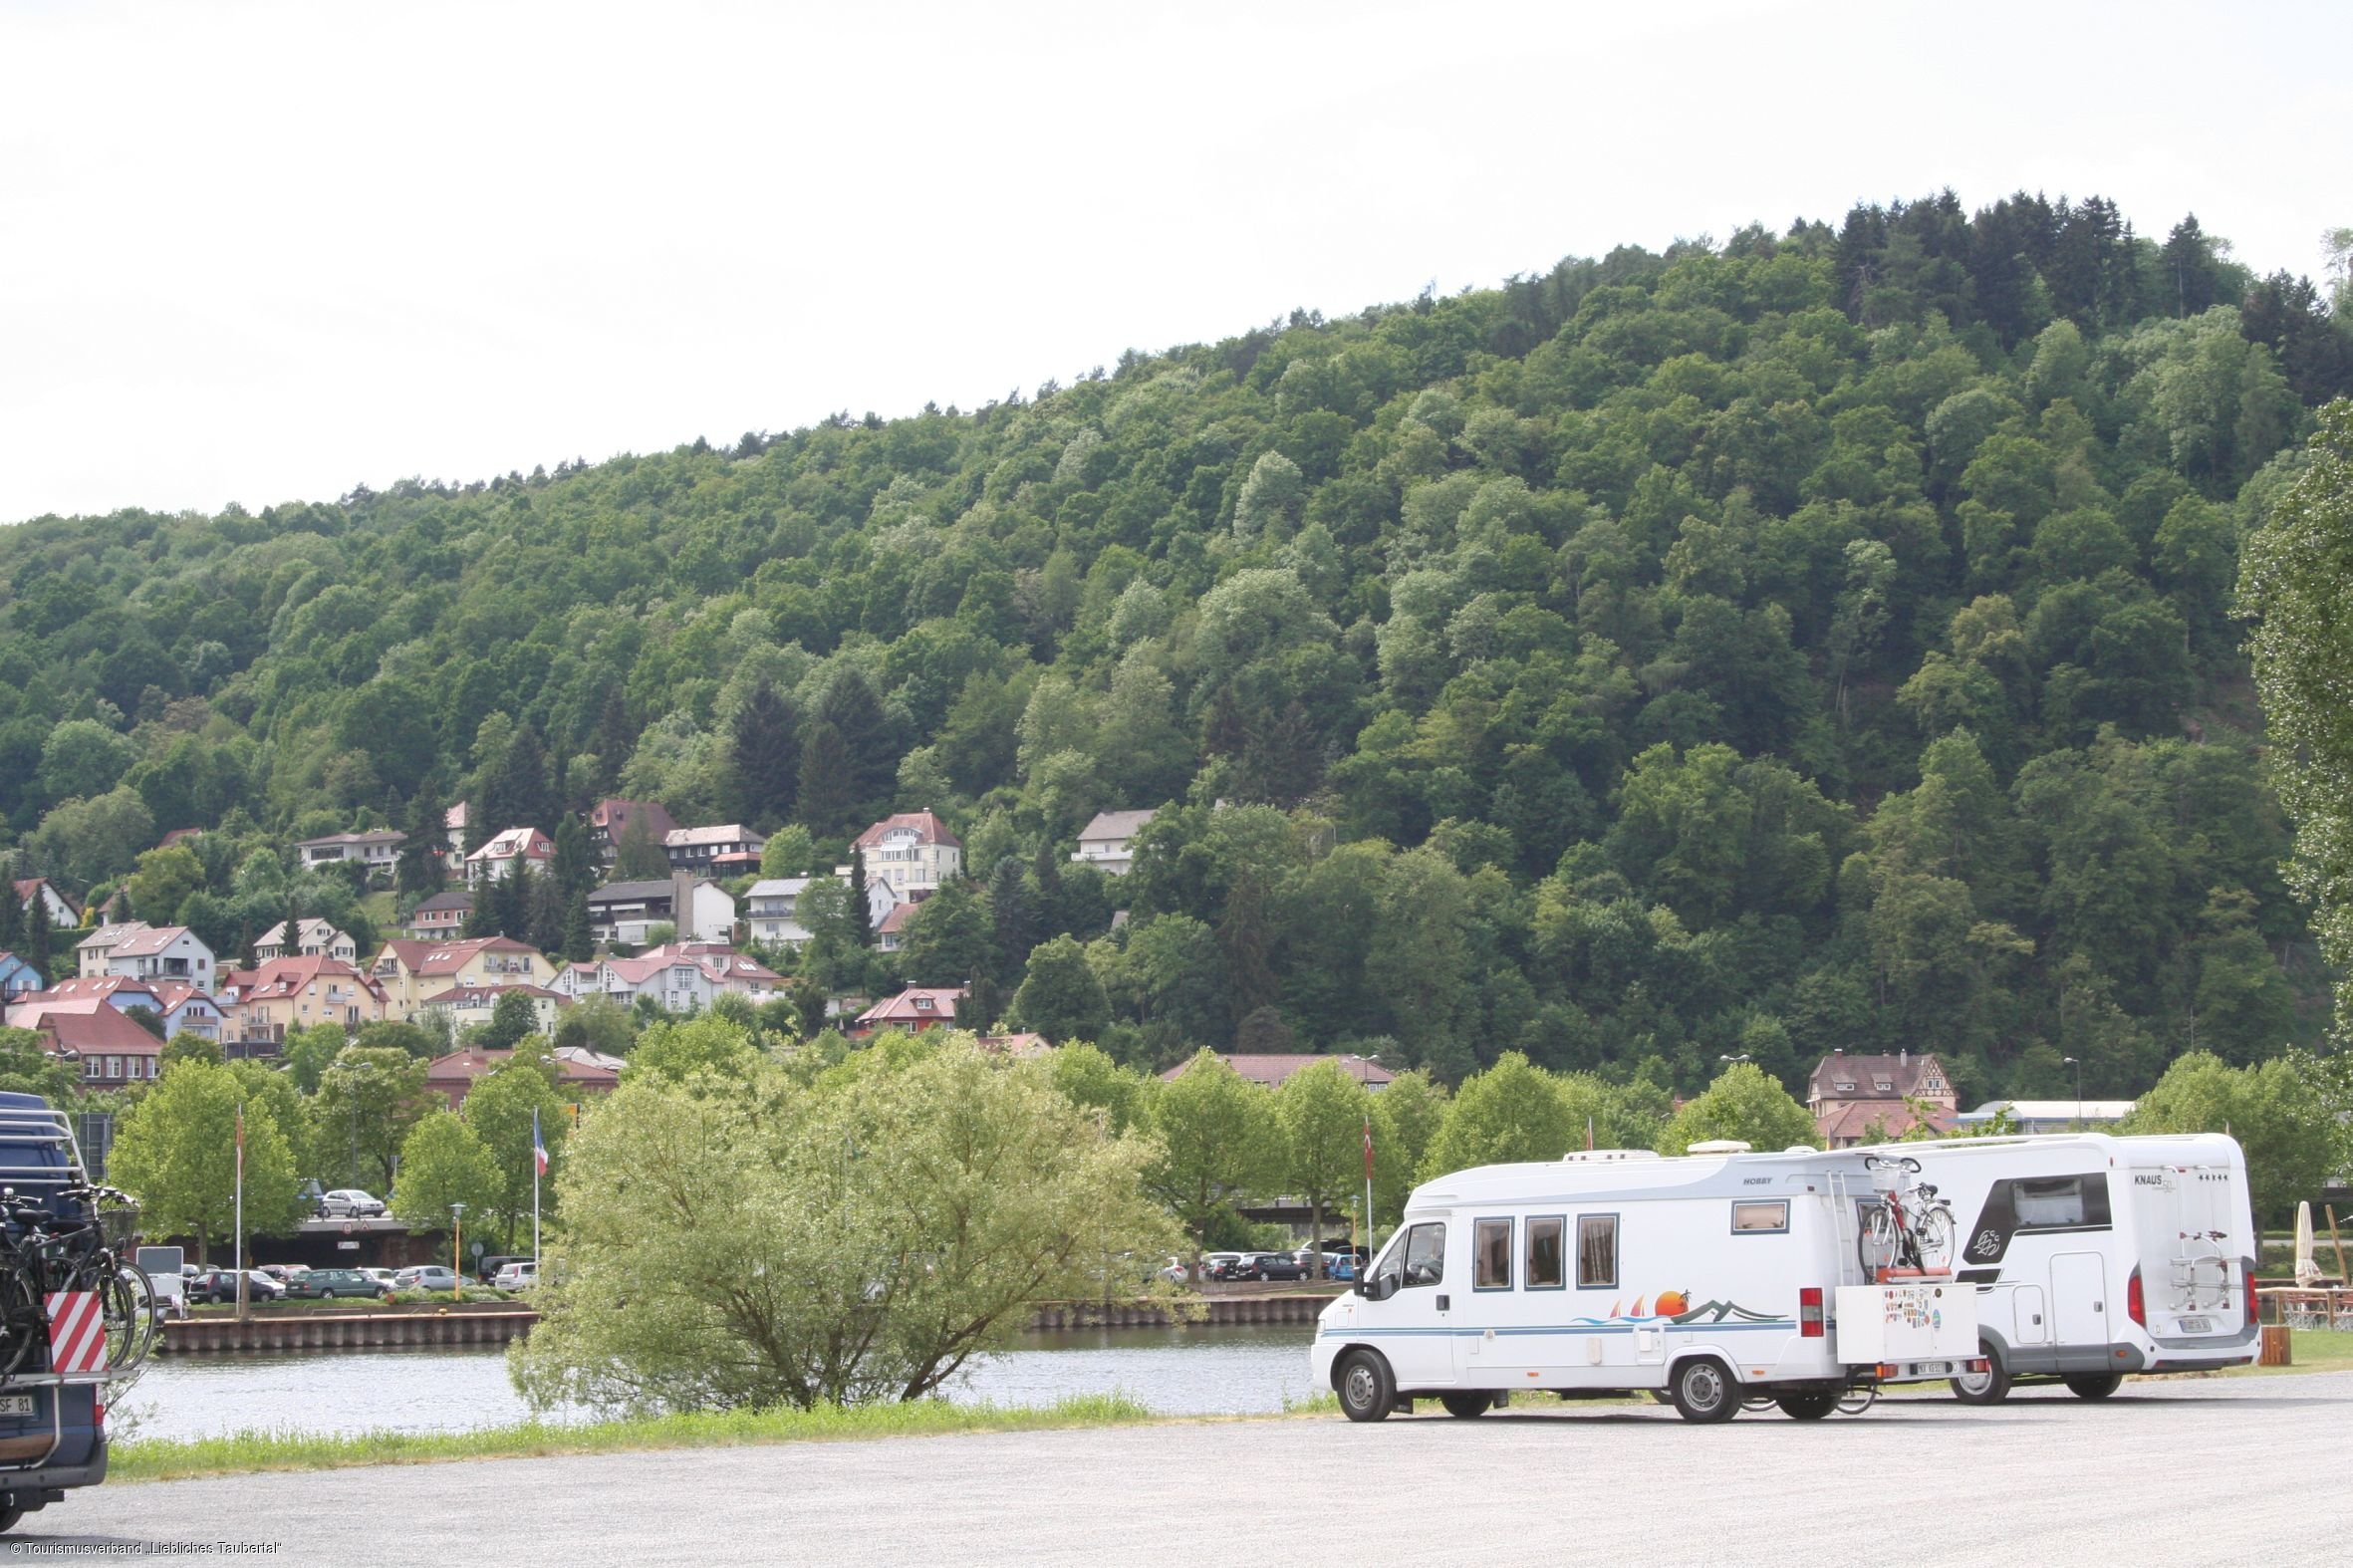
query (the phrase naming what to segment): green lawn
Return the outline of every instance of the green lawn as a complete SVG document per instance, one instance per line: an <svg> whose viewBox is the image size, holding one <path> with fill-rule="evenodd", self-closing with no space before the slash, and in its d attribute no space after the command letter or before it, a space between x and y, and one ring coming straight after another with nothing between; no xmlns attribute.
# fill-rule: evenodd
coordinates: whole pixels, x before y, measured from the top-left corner
<svg viewBox="0 0 2353 1568"><path fill-rule="evenodd" d="M733 1412L644 1418L575 1426L529 1423L462 1433L415 1435L377 1432L347 1437L252 1430L223 1437L191 1440L130 1439L112 1449L109 1480L137 1482L233 1473L654 1449L1132 1425L1157 1419L1146 1407L1123 1395L1075 1397L1041 1409L951 1404L935 1401L803 1411Z"/></svg>

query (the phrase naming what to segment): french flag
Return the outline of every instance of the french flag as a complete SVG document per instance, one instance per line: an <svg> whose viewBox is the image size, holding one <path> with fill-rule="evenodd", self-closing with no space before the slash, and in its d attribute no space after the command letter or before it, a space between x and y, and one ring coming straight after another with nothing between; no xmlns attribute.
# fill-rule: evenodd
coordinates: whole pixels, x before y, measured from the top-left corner
<svg viewBox="0 0 2353 1568"><path fill-rule="evenodd" d="M549 1158L541 1133L539 1115L535 1107L533 1114L533 1153L536 1174L542 1177L547 1174L549 1167Z"/></svg>

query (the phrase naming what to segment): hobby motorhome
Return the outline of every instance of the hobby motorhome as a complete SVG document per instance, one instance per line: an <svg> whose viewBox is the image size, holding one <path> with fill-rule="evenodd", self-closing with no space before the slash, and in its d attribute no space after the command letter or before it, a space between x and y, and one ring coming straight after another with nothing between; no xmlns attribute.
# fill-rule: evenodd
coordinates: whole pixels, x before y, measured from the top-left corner
<svg viewBox="0 0 2353 1568"><path fill-rule="evenodd" d="M2249 1363L2258 1333L2254 1289L2256 1246L2242 1153L2234 1141L2222 1135L2113 1136L2091 1133L1903 1144L1879 1152L1914 1157L1953 1207L1959 1237L1953 1262L1958 1282L1974 1285L1984 1370L1954 1379L1957 1397L1979 1405L2001 1401L2014 1383L2059 1380L2081 1397L2099 1399L2115 1392L2124 1374L2206 1371Z"/></svg>
<svg viewBox="0 0 2353 1568"><path fill-rule="evenodd" d="M1562 1161L1477 1168L1426 1182L1411 1194L1399 1229L1360 1285L1325 1308L1310 1358L1315 1378L1336 1390L1351 1419L1377 1421L1418 1397L1435 1397L1454 1416L1476 1416L1520 1390L1570 1398L1662 1390L1688 1421L1727 1421L1749 1400L1770 1400L1797 1420L1816 1420L1886 1384L1951 1377L1977 1366L1976 1292L1945 1276L1865 1274L1862 1222L1900 1179L1894 1162L1856 1151L1753 1154L1733 1143L1671 1159L1626 1150L1573 1154Z"/></svg>

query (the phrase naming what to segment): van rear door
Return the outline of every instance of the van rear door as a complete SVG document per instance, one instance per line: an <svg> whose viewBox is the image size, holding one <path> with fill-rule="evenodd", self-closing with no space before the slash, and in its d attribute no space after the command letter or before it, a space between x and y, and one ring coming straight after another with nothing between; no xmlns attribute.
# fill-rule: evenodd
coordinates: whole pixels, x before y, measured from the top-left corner
<svg viewBox="0 0 2353 1568"><path fill-rule="evenodd" d="M2153 1165L2133 1168L2127 1173L2148 1331L2155 1337L2170 1340L2202 1337L2238 1338L2244 1314L2232 1286L2244 1287L2236 1277L2241 1258L2252 1253L2251 1239L2242 1234L2246 1203L2238 1176L2228 1165Z"/></svg>

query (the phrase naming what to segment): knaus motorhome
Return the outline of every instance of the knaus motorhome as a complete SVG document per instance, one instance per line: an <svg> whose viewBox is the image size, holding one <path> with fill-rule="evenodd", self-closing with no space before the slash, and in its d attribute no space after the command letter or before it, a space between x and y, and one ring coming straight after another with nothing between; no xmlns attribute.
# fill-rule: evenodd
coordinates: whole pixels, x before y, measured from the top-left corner
<svg viewBox="0 0 2353 1568"><path fill-rule="evenodd" d="M1893 1166L1858 1151L1753 1153L1734 1143L1672 1159L1626 1150L1573 1154L1561 1162L1482 1167L1428 1181L1411 1193L1401 1225L1360 1286L1325 1308L1311 1355L1314 1377L1335 1389L1352 1420L1377 1421L1418 1397L1435 1397L1454 1416L1477 1416L1517 1390L1573 1398L1647 1390L1666 1392L1689 1421L1729 1420L1747 1399L1770 1399L1794 1419L1817 1420L1889 1383L1943 1378L1970 1370L1978 1345L1975 1291L1945 1276L1865 1277L1858 1217L1884 1197Z"/></svg>
<svg viewBox="0 0 2353 1568"><path fill-rule="evenodd" d="M2242 1152L2232 1139L2219 1135L2116 1136L2088 1133L1906 1144L1881 1150L1915 1157L1952 1205L1958 1226L1956 1279L1977 1288L1976 1312L1986 1370L1955 1378L1955 1393L1967 1403L1996 1403L2015 1382L2059 1380L2083 1398L2106 1398L2126 1374L2208 1371L2251 1362L2258 1333L2254 1277L2257 1252Z"/></svg>

